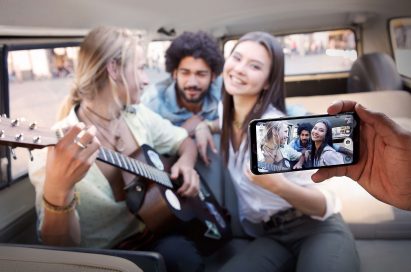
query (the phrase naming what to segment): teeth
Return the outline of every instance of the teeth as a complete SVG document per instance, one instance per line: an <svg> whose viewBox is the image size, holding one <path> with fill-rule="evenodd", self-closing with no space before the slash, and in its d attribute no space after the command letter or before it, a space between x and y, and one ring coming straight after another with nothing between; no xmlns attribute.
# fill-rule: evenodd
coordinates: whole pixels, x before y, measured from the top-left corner
<svg viewBox="0 0 411 272"><path fill-rule="evenodd" d="M242 80L241 80L236 77L232 76L231 78L234 83L239 84L244 84Z"/></svg>

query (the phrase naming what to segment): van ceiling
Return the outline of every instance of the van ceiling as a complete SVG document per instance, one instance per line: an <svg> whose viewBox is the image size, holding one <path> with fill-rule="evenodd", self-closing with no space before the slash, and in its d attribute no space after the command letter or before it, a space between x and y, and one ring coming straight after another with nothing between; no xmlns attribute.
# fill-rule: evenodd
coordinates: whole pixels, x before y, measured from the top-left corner
<svg viewBox="0 0 411 272"><path fill-rule="evenodd" d="M185 30L206 30L218 37L235 35L254 30L260 30L274 32L304 31L312 29L350 26L353 22L360 23L370 21L377 16L384 18L403 16L411 14L411 0L405 0L260 0L206 0L202 1L184 0L148 0L80 0L60 1L40 0L32 1L0 0L0 35L11 31L16 35L24 35L48 31L52 28L58 28L54 35L76 35L83 34L89 29L99 25L113 25L126 27L136 30L145 30L154 38L162 36L156 32L162 26L166 31L174 29L177 35Z"/></svg>

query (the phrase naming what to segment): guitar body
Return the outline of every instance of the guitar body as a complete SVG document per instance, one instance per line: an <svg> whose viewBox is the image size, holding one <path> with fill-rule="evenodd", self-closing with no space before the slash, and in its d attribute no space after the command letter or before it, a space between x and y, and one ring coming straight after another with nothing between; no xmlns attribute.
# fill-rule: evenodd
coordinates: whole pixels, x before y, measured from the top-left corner
<svg viewBox="0 0 411 272"><path fill-rule="evenodd" d="M115 151L100 147L97 159L98 160L121 169L126 192L124 195L123 184L116 180L111 185L117 202L126 199L129 210L144 222L151 233L160 235L166 232L177 228L184 231L187 236L193 240L199 250L205 255L213 253L217 248L222 246L231 236L231 229L229 223L229 214L221 208L213 195L206 182L201 181L199 195L195 197L181 197L176 193L179 182L172 182L167 172L170 168L153 149L146 145L142 145L140 160L128 157ZM23 147L31 149L42 148L55 145L61 139L62 131L53 132L48 128L38 127L36 123L27 124L24 120L15 119L13 120L0 116L0 143L13 147ZM146 160L147 164L142 162Z"/></svg>
<svg viewBox="0 0 411 272"><path fill-rule="evenodd" d="M182 197L177 194L175 189L168 188L143 177L138 177L137 185L134 184L131 188L133 190L140 190L142 189L140 184L145 183L145 191L142 202L136 214L145 224L150 231L155 234L160 235L177 228L185 233L189 238L193 240L199 250L205 255L209 255L224 244L231 236L231 231L229 223L229 217L225 211L220 207L212 193L206 184L202 181L200 196L192 197ZM141 148L144 159L140 153L137 157L140 161L144 161L148 164L155 167L159 170L169 172L171 165L171 160L159 156L150 146L144 145Z"/></svg>

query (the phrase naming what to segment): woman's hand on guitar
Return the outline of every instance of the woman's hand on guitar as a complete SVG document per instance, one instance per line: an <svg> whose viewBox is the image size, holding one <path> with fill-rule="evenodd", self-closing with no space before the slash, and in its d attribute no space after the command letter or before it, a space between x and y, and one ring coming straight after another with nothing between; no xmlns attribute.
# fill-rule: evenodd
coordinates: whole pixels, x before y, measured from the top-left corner
<svg viewBox="0 0 411 272"><path fill-rule="evenodd" d="M79 123L69 129L64 137L53 147L49 147L48 150L46 168L46 176L44 194L47 195L47 199L56 204L69 195L73 190L75 184L83 178L91 166L95 161L98 154L97 150L101 144L95 136L96 130L94 126L87 128L86 129L84 123Z"/></svg>
<svg viewBox="0 0 411 272"><path fill-rule="evenodd" d="M176 179L182 174L182 178L183 182L179 189L177 191L180 195L185 196L195 196L197 195L199 191L200 181L198 173L191 167L185 165L177 161L171 168L171 178L175 180Z"/></svg>

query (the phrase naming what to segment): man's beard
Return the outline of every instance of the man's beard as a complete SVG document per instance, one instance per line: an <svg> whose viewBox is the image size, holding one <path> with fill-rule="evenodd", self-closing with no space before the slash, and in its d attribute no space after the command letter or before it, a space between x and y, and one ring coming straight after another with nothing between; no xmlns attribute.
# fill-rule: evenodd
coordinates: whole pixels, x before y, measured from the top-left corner
<svg viewBox="0 0 411 272"><path fill-rule="evenodd" d="M186 102L186 103L197 104L201 103L203 100L207 93L207 91L203 91L199 88L195 87L191 87L182 89L179 88L178 84L176 84L177 92L180 98ZM191 98L187 97L184 91L186 90L190 90L199 92L200 94L201 95L196 98Z"/></svg>

